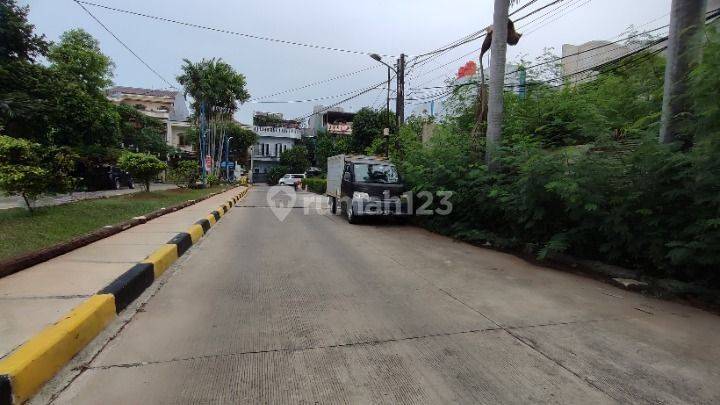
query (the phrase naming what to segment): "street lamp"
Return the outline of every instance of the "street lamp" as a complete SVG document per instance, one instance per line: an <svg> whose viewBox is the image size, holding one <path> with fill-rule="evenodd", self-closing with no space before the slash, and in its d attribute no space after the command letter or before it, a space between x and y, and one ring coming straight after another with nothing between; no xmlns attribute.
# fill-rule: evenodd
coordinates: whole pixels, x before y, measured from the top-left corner
<svg viewBox="0 0 720 405"><path fill-rule="evenodd" d="M386 142L386 155L389 155L389 140L390 118L390 111L389 107L390 99L390 90L391 70L397 74L397 70L392 67L388 64L383 61L380 55L373 53L368 55L373 59L379 62L384 65L388 67L387 76L387 87L386 108L388 132L385 134Z"/></svg>

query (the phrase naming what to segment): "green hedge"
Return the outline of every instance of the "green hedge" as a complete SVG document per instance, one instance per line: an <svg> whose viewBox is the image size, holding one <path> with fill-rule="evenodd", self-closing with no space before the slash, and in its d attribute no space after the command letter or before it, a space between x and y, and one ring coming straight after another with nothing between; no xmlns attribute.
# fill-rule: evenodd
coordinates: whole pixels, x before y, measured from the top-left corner
<svg viewBox="0 0 720 405"><path fill-rule="evenodd" d="M328 180L320 178L306 178L303 183L308 186L308 190L320 194L325 194L327 181Z"/></svg>

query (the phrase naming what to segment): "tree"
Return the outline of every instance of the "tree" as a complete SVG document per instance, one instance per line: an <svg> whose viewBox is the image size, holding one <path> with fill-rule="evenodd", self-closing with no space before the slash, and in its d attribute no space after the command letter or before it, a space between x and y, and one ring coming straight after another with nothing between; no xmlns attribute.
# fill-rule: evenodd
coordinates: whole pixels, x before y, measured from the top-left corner
<svg viewBox="0 0 720 405"><path fill-rule="evenodd" d="M250 129L245 128L234 122L228 122L226 128L226 137L232 137L229 148L232 155L238 160L242 162L246 162L248 157L247 153L250 146L256 143L258 139L258 135Z"/></svg>
<svg viewBox="0 0 720 405"><path fill-rule="evenodd" d="M60 75L80 84L84 91L92 95L103 95L102 90L110 85L113 74L114 65L111 59L102 53L98 41L83 29L72 29L60 35L60 42L51 46L48 53L48 58L52 63L52 69Z"/></svg>
<svg viewBox="0 0 720 405"><path fill-rule="evenodd" d="M150 192L150 182L160 173L167 168L167 165L156 157L146 153L124 152L118 160L118 167L130 173L133 177L135 179L142 181L145 185L146 192Z"/></svg>
<svg viewBox="0 0 720 405"><path fill-rule="evenodd" d="M120 135L123 143L126 148L140 152L150 153L156 156L165 156L171 149L167 144L165 140L165 125L158 119L144 115L134 107L122 104L116 107L120 117Z"/></svg>
<svg viewBox="0 0 720 405"><path fill-rule="evenodd" d="M310 164L308 157L307 149L301 145L297 145L281 153L280 158L280 166L284 166L289 173L304 173L309 168Z"/></svg>
<svg viewBox="0 0 720 405"><path fill-rule="evenodd" d="M24 139L13 138L8 136L0 135L0 187L7 195L20 195L24 200L28 209L32 211L32 203L40 194L47 193L65 192L71 190L74 183L74 179L69 174L74 166L74 157L67 149L50 148L50 149Z"/></svg>
<svg viewBox="0 0 720 405"><path fill-rule="evenodd" d="M193 98L192 107L196 116L200 116L201 103L206 103L206 118L208 122L216 116L226 118L236 111L238 102L242 103L248 100L250 96L245 88L246 84L245 76L235 71L233 67L221 59L213 58L209 60L204 59L196 64L187 59L183 59L182 74L177 77L178 82L185 88L185 96L189 95Z"/></svg>
<svg viewBox="0 0 720 405"><path fill-rule="evenodd" d="M382 122L379 112L368 107L364 107L357 112L353 118L353 122L351 146L351 151L358 153L364 153L365 149L370 146L375 138L382 135L383 131L383 128L387 126L387 122Z"/></svg>
<svg viewBox="0 0 720 405"><path fill-rule="evenodd" d="M199 178L200 173L198 162L194 160L185 160L178 162L176 167L170 170L169 177L176 185L182 185L188 187L193 187Z"/></svg>
<svg viewBox="0 0 720 405"><path fill-rule="evenodd" d="M27 17L29 10L29 6L19 7L15 0L0 0L0 32L0 63L5 63L9 61L18 61L33 62L36 57L46 55L48 45L43 34L39 36L34 33L34 26L28 22Z"/></svg>
<svg viewBox="0 0 720 405"><path fill-rule="evenodd" d="M48 56L51 72L58 82L51 97L54 105L50 112L50 120L52 136L49 140L53 144L75 146L97 144L105 146L120 146L119 123L120 115L104 94L104 88L111 83L113 65L111 60L100 51L99 44L91 35L79 28L62 33L60 42L51 46Z"/></svg>
<svg viewBox="0 0 720 405"><path fill-rule="evenodd" d="M195 63L185 59L182 68L183 73L176 78L184 88L186 96L190 95L193 99L192 106L199 127L203 121L207 124L205 137L198 137L206 154L211 156L216 161L222 160L224 156L225 141L227 137L228 122L232 121L233 114L237 109L237 103L245 102L250 96L245 87L246 83L245 76L235 71L233 67L220 59L213 58ZM214 172L217 167L213 167Z"/></svg>

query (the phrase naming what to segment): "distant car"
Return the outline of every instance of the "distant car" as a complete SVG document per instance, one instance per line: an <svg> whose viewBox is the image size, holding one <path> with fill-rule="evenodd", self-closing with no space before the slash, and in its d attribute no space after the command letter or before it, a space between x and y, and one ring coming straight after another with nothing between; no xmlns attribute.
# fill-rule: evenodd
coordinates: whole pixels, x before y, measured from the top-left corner
<svg viewBox="0 0 720 405"><path fill-rule="evenodd" d="M321 175L322 174L322 170L316 167L310 167L305 173L306 177L316 177Z"/></svg>
<svg viewBox="0 0 720 405"><path fill-rule="evenodd" d="M300 185L302 181L302 180L306 178L305 174L286 174L279 180L278 185L284 185L296 187Z"/></svg>
<svg viewBox="0 0 720 405"><path fill-rule="evenodd" d="M125 187L132 189L134 188L134 182L131 175L127 172L115 166L109 165L101 165L85 169L81 176L83 178L83 182L88 190L116 190Z"/></svg>

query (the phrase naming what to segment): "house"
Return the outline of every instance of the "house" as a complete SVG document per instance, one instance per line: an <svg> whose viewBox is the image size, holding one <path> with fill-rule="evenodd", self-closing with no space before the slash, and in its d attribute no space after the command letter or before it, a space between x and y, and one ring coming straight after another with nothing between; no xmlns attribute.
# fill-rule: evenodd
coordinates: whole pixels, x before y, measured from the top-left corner
<svg viewBox="0 0 720 405"><path fill-rule="evenodd" d="M313 108L313 114L308 120L308 128L307 135L311 137L317 136L318 132L323 130L333 135L342 136L348 136L352 135L352 123L355 113L346 112L340 107L332 107L328 108L321 105L318 105Z"/></svg>
<svg viewBox="0 0 720 405"><path fill-rule="evenodd" d="M281 153L291 148L302 138L303 130L300 126L300 122L296 120L285 120L281 113L277 113L255 112L253 118L253 125L252 129L258 136L258 142L251 147L251 165L253 174L252 177L253 182L265 182L267 179L267 174L270 169L279 165L280 157Z"/></svg>
<svg viewBox="0 0 720 405"><path fill-rule="evenodd" d="M190 114L182 93L178 91L170 91L118 86L108 89L108 99L115 104L123 104L132 106L145 115L161 120L166 126L166 133L165 140L168 145L187 152L193 152L193 146L187 139L186 135L191 125L188 121Z"/></svg>

